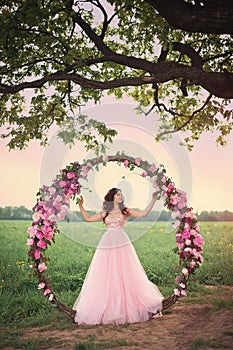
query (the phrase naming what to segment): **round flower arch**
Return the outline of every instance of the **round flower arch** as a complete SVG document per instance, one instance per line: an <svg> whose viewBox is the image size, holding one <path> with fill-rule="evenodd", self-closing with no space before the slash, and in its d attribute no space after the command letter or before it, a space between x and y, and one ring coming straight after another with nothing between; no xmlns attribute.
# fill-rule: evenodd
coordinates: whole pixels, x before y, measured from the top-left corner
<svg viewBox="0 0 233 350"><path fill-rule="evenodd" d="M52 288L51 282L47 280L46 273L47 265L50 259L46 254L47 248L53 243L55 243L55 235L60 232L57 226L58 221L64 220L69 209L70 200L74 200L78 203L79 199L78 196L82 187L80 183L80 179L87 179L89 171L98 170L100 165L105 165L109 162L116 162L120 165L122 164L130 170L138 169L141 176L148 179L152 182L154 190L158 195L158 198L164 199L164 206L173 213L171 215L174 220L177 247L174 250L179 258L179 273L175 280L177 285L172 295L163 301L163 309L166 309L175 303L178 298L182 296L187 296L187 290L188 284L195 272L196 268L200 267L203 261L202 252L202 248L204 241L201 235L196 216L194 214L192 208L187 207L187 200L185 192L177 188L170 178L166 176L166 171L163 165L157 166L141 159L140 157L134 158L123 153L118 153L113 156L102 156L92 159L86 160L81 164L77 162L72 163L61 170L53 181L51 186L42 186L37 194L37 202L33 209L34 212L32 225L28 229L29 238L27 240L27 244L30 248L28 251L30 267L34 272L38 279L38 289L42 290L45 297L55 306L61 311L72 318L74 317L75 311L68 307L58 299Z"/></svg>

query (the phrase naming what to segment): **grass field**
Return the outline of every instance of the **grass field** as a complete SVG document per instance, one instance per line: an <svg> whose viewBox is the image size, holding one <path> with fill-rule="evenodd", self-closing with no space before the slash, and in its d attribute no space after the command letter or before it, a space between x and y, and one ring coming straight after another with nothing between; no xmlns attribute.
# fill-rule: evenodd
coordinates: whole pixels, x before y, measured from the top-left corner
<svg viewBox="0 0 233 350"><path fill-rule="evenodd" d="M1 326L13 327L20 323L21 327L48 325L60 321L64 316L58 313L56 309L43 297L41 291L37 290L37 282L35 278L28 278L29 270L27 262L27 249L26 243L27 235L27 228L31 222L21 221L0 221L0 269L1 273L0 280L0 320ZM174 266L178 263L178 259L172 250L175 246L175 236L173 232L167 232L166 223L157 223L153 226L148 223L133 223L128 228L129 236L134 236L133 244L149 278L158 285L165 297L171 294L175 285L174 281L175 275ZM80 244L69 238L63 234L56 236L56 244L47 250L47 255L52 258L46 274L51 277L53 288L60 300L71 307L78 294L94 252L96 248ZM189 290L191 295L201 290L203 285L233 285L233 223L200 223L201 232L205 240L204 251L204 265L196 272L196 283L191 284ZM83 232L88 235L88 227L79 222L76 227ZM95 226L97 237L102 229L101 223ZM136 240L135 232L147 232ZM94 246L96 238L92 235L94 240L92 242Z"/></svg>

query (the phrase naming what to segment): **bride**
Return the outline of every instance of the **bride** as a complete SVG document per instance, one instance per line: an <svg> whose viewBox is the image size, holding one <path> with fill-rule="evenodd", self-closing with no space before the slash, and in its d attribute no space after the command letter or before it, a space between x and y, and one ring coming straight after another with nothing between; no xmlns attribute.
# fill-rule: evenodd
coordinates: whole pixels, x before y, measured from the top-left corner
<svg viewBox="0 0 233 350"><path fill-rule="evenodd" d="M76 311L75 317L75 321L79 324L93 325L98 324L117 324L140 322L145 321L152 317L156 317L161 315L163 297L156 285L149 281L136 253L134 248L124 230L124 226L128 217L140 218L148 215L152 209L157 198L154 193L152 199L148 206L143 210L136 210L125 207L121 190L116 188L111 188L104 198L103 209L101 212L89 216L83 206L84 201L82 195L80 198L79 207L84 220L90 222L103 221L107 229L100 241L94 255L86 276L80 293L72 308Z"/></svg>

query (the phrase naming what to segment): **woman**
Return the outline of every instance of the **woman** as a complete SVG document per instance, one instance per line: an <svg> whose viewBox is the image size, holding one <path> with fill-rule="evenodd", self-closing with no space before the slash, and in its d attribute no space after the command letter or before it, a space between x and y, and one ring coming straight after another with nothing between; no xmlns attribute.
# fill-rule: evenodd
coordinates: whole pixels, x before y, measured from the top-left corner
<svg viewBox="0 0 233 350"><path fill-rule="evenodd" d="M103 220L107 228L99 243L91 263L80 293L73 307L76 311L75 320L78 324L116 324L140 322L145 321L152 317L156 317L161 315L163 297L156 285L149 281L143 268L138 258L134 248L124 230L124 226L129 216L137 218L147 216L152 209L156 200L156 194L153 194L152 199L148 206L143 210L136 210L125 207L121 190L114 188L109 190L104 199L103 208L102 212L89 216L83 207L83 197L81 196L79 204L80 211L85 221L94 222Z"/></svg>

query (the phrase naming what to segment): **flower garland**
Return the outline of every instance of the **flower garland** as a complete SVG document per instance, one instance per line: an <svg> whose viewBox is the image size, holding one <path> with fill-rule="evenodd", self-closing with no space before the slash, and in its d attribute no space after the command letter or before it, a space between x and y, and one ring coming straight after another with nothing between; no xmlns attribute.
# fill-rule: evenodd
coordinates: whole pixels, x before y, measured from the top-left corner
<svg viewBox="0 0 233 350"><path fill-rule="evenodd" d="M49 259L46 255L47 248L53 243L55 243L55 234L59 233L57 226L57 222L65 219L69 209L70 200L76 199L77 204L79 200L76 196L80 193L82 187L79 181L81 179L87 180L88 173L92 170L98 170L100 164L106 165L109 162L114 161L125 166L131 171L136 168L140 170L140 175L144 178L149 178L158 197L164 199L164 206L172 212L172 218L176 220L174 223L177 247L175 251L179 256L179 267L180 275L176 277L177 288L174 289L174 294L176 298L187 295L187 289L188 283L197 268L201 266L203 259L201 254L204 241L201 235L196 216L194 214L192 208L187 207L187 200L185 192L176 188L172 180L165 175L166 171L162 165L158 167L154 164L150 164L139 157L133 158L123 153L118 153L114 156L103 156L91 160L87 160L82 164L75 162L62 169L53 182L51 186L43 186L37 194L37 202L33 209L34 212L32 225L28 229L29 237L27 240L27 244L30 248L28 252L30 263L30 267L38 277L38 289L42 290L45 297L59 308L61 304L57 298L45 273Z"/></svg>

